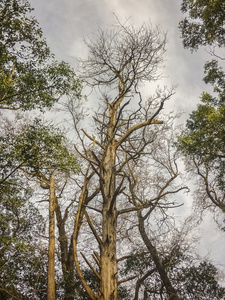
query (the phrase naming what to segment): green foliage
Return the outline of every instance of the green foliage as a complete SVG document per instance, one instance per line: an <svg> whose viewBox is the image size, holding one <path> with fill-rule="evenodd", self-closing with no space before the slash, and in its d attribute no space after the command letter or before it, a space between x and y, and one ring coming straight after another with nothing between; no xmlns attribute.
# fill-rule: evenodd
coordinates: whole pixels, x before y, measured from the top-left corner
<svg viewBox="0 0 225 300"><path fill-rule="evenodd" d="M166 268L172 284L179 293L181 299L211 299L217 300L225 298L225 289L220 286L217 279L218 275L218 270L213 264L203 261L198 264L193 264L193 258L185 254L178 246L170 253L169 257L163 257L163 263ZM143 287L145 287L145 292L148 298L145 299L162 299L167 296L166 292L158 275L153 262L149 254L143 254L130 256L126 261L123 271L123 274L130 276L136 274L140 278L150 270L154 271L143 281Z"/></svg>
<svg viewBox="0 0 225 300"><path fill-rule="evenodd" d="M81 87L79 80L75 78L75 72L64 62L56 62L47 45L42 32L36 19L31 16L31 8L28 0L4 0L0 2L0 108L5 109L18 109L29 110L35 108L44 109L44 107L51 108L54 103L63 95L71 95L76 97L80 97Z"/></svg>
<svg viewBox="0 0 225 300"><path fill-rule="evenodd" d="M126 275L130 273L136 273L137 271L143 273L147 270L151 268L154 269L155 267L155 266L151 258L150 254L139 254L141 255L136 254L138 255L133 255L129 257L126 259L124 267L122 271L122 274Z"/></svg>
<svg viewBox="0 0 225 300"><path fill-rule="evenodd" d="M78 165L75 156L70 153L67 147L65 138L60 131L56 129L51 125L43 125L40 119L34 119L33 123L22 126L17 134L13 135L9 133L3 138L2 136L0 146L1 151L0 158L0 162L7 161L3 169L6 173L13 166L21 165L21 167L25 167L34 175L40 177L43 173L46 177L51 171L58 170L66 173L78 171Z"/></svg>
<svg viewBox="0 0 225 300"><path fill-rule="evenodd" d="M199 46L211 45L215 44L220 47L225 46L225 30L224 26L225 14L225 4L224 0L183 0L182 4L181 9L183 13L188 13L188 17L185 18L180 22L179 27L181 31L183 40L183 44L185 48L189 48L195 50L199 48Z"/></svg>
<svg viewBox="0 0 225 300"><path fill-rule="evenodd" d="M12 180L1 185L0 194L0 295L1 299L12 299L12 296L19 299L34 299L35 296L46 297L46 289L47 253L41 250L39 243L40 235L44 233L43 219L32 203L28 201L31 195L31 190L23 188L21 182Z"/></svg>
<svg viewBox="0 0 225 300"><path fill-rule="evenodd" d="M202 104L198 106L197 110L191 113L190 117L187 122L187 130L180 140L181 144L181 148L185 150L189 154L194 154L200 157L204 157L205 159L212 160L220 157L225 155L224 151L225 147L225 130L224 126L225 122L225 106L220 107L217 109L211 105ZM209 101L210 97L206 92L201 96Z"/></svg>
<svg viewBox="0 0 225 300"><path fill-rule="evenodd" d="M224 90L222 88L218 91L220 95L218 97L214 97L207 93L203 93L201 98L202 104L200 104L196 110L192 112L186 124L186 129L182 136L178 140L178 147L185 155L197 158L200 164L204 164L208 171L210 170L214 175L216 182L216 186L222 191L225 187L225 125L225 107Z"/></svg>
<svg viewBox="0 0 225 300"><path fill-rule="evenodd" d="M179 139L179 148L188 156L195 160L195 167L202 178L203 178L207 194L213 202L222 207L223 205L216 195L217 191L222 191L225 187L225 149L225 130L224 126L225 122L225 73L218 63L217 58L222 61L223 58L216 55L212 52L214 59L205 63L204 70L205 75L204 82L213 86L213 95L203 91L201 98L201 103L196 110L192 112L186 126L186 130ZM225 43L225 30L224 26L225 14L225 2L222 0L204 1L206 0L183 0L181 8L183 13L188 13L189 17L180 22L180 28L182 32L182 36L184 47L195 50L202 45L224 47Z"/></svg>
<svg viewBox="0 0 225 300"><path fill-rule="evenodd" d="M225 74L222 68L218 66L218 61L214 60L211 61L206 63L204 68L205 68L204 72L206 75L203 80L206 84L210 84L214 87L214 92L217 93L217 97L210 97L209 101L208 102L206 97L202 97L202 100L204 103L214 105L215 107L224 106L225 102Z"/></svg>
<svg viewBox="0 0 225 300"><path fill-rule="evenodd" d="M181 292L181 296L187 299L210 299L215 300L224 299L225 295L225 288L218 285L217 279L218 271L215 266L205 261L196 266L185 267L181 268L180 272L177 273L177 280L182 287L180 290Z"/></svg>

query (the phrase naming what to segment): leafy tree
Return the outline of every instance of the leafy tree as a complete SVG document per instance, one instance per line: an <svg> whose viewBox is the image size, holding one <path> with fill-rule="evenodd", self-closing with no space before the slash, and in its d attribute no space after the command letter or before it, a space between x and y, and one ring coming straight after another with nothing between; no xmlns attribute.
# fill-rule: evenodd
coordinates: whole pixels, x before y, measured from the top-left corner
<svg viewBox="0 0 225 300"><path fill-rule="evenodd" d="M184 48L189 48L195 50L202 46L210 45L211 46L216 44L219 47L223 47L225 43L225 30L224 26L225 12L225 4L223 0L215 0L211 1L199 0L182 0L181 11L189 15L180 22L179 27L181 30Z"/></svg>
<svg viewBox="0 0 225 300"><path fill-rule="evenodd" d="M213 86L213 95L203 91L201 97L201 101L196 110L192 112L187 122L185 131L179 139L179 147L183 152L193 162L188 167L188 171L197 175L199 179L197 191L198 199L202 200L203 207L208 206L210 199L212 205L218 207L225 213L225 201L224 194L225 180L224 176L225 158L224 146L225 136L224 124L225 120L225 74L222 67L218 65L224 58L215 54L214 50L210 53L214 55L214 59L205 63L204 70L205 73L204 82ZM225 45L224 32L224 26L225 12L224 1L183 1L181 11L189 13L190 19L186 18L180 22L180 27L182 31L182 38L185 47L193 50L198 49L200 45L217 46L222 49Z"/></svg>
<svg viewBox="0 0 225 300"><path fill-rule="evenodd" d="M196 265L184 267L182 267L180 271L176 272L177 280L179 285L181 285L181 289L180 287L182 297L185 297L185 299L210 299L219 300L225 298L225 288L220 286L217 281L218 271L214 265L206 261L204 261Z"/></svg>
<svg viewBox="0 0 225 300"><path fill-rule="evenodd" d="M47 287L46 283L47 273L47 253L44 247L39 242L41 234L44 234L44 224L43 219L39 212L29 200L32 190L23 187L22 183L18 180L13 182L6 182L1 186L0 193L0 275L0 295L1 299L33 299L46 297Z"/></svg>
<svg viewBox="0 0 225 300"><path fill-rule="evenodd" d="M46 107L49 108L63 95L67 95L71 94L77 97L80 93L80 81L76 78L73 70L64 62L56 62L47 45L42 32L36 19L30 15L32 11L28 0L4 0L0 2L0 109L10 109L14 110L18 109L29 110L34 108L38 108L42 110Z"/></svg>
<svg viewBox="0 0 225 300"><path fill-rule="evenodd" d="M224 172L225 154L224 150L225 148L225 131L224 127L225 117L225 105L214 105L215 101L209 94L203 92L202 99L202 104L198 105L197 110L191 113L186 125L186 130L183 135L179 140L182 151L193 159L197 165L201 166L205 165L205 170L214 173L214 180L216 180L215 184L219 190L223 190L225 186Z"/></svg>
<svg viewBox="0 0 225 300"><path fill-rule="evenodd" d="M43 125L40 119L36 119L30 124L26 124L21 126L13 136L11 132L3 138L7 141L6 146L3 140L2 150L2 157L7 159L10 166L17 165L25 174L28 179L37 181L43 189L49 190L49 246L48 269L48 299L55 299L55 269L54 265L55 247L55 216L56 203L58 204L56 192L55 175L62 173L68 177L71 172L77 172L78 168L77 160L68 150L65 137L52 126Z"/></svg>
<svg viewBox="0 0 225 300"><path fill-rule="evenodd" d="M29 170L38 177L40 172L47 176L54 170L68 171L68 165L72 171L73 170L77 169L77 165L76 160L72 154L68 151L65 138L59 130L55 129L53 125L45 126L40 119L36 118L32 123L23 125L21 128L14 129L10 124L5 125L7 128L0 138L0 147L1 151L0 158L1 173L2 177L10 174L12 168L18 169L18 168L30 166Z"/></svg>
<svg viewBox="0 0 225 300"><path fill-rule="evenodd" d="M76 172L78 167L77 161L73 154L72 155L69 151L66 143L66 139L62 133L52 125L44 125L41 119L35 118L33 122L28 124L23 125L14 136L11 136L12 146L11 152L9 156L18 161L23 162L23 166L27 168L27 171L38 177L49 176L54 170L58 170L63 172L67 172L72 171ZM10 134L5 139L10 139Z"/></svg>
<svg viewBox="0 0 225 300"><path fill-rule="evenodd" d="M225 289L219 285L217 279L218 271L214 265L206 261L198 262L185 250L177 247L168 255L163 254L163 261L166 266L167 270L173 284L179 292L181 299L212 299L216 300L223 299L225 295ZM134 274L138 279L136 283L136 289L134 297L132 299L137 300L142 292L147 297L144 299L150 299L154 296L154 299L162 299L166 298L166 294L163 282L161 280L158 274L152 258L150 254L142 252L143 253L131 253L125 263L123 271L126 276Z"/></svg>

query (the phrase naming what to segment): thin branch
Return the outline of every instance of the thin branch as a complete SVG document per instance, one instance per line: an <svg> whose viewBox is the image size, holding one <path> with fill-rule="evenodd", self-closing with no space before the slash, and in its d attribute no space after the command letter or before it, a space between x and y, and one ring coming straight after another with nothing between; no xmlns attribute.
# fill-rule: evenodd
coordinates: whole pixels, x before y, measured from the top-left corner
<svg viewBox="0 0 225 300"><path fill-rule="evenodd" d="M163 108L164 104L164 103L166 99L164 99L161 103L159 107L152 117L150 119L140 123L133 126L129 129L126 132L116 143L116 148L118 148L133 132L143 127L147 126L151 124L163 124L163 121L156 120L155 118ZM170 97L169 95L168 97Z"/></svg>
<svg viewBox="0 0 225 300"><path fill-rule="evenodd" d="M134 275L134 276L129 277L122 280L118 281L118 285L123 284L121 283L127 282L136 278L138 275Z"/></svg>
<svg viewBox="0 0 225 300"><path fill-rule="evenodd" d="M100 274L95 270L87 259L81 251L81 254L83 258L88 265L89 267L98 278L100 279Z"/></svg>
<svg viewBox="0 0 225 300"><path fill-rule="evenodd" d="M144 281L147 278L151 275L156 271L156 268L152 268L154 269L149 270L144 276L137 280L135 290L135 295L133 300L138 300L139 288L140 290L141 285Z"/></svg>
<svg viewBox="0 0 225 300"><path fill-rule="evenodd" d="M102 241L98 235L91 221L87 212L85 210L85 216L87 220L88 224L92 231L92 232L94 235L98 243L100 248L101 248L102 242Z"/></svg>
<svg viewBox="0 0 225 300"><path fill-rule="evenodd" d="M103 145L94 138L89 135L84 129L82 129L83 133L92 141L96 143L98 145L104 150L105 148Z"/></svg>

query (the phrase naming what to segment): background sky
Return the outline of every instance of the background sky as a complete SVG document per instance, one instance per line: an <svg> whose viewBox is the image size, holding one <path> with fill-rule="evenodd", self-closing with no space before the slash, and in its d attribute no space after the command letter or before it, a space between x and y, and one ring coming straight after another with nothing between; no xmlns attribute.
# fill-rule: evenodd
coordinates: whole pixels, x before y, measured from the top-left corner
<svg viewBox="0 0 225 300"><path fill-rule="evenodd" d="M167 77L162 80L162 85L177 85L176 93L170 102L170 107L176 112L185 112L181 120L185 120L191 111L195 109L203 90L207 91L208 87L202 82L203 74L203 68L205 61L210 59L210 56L204 48L192 54L189 50L185 50L182 45L178 24L182 17L180 10L181 0L47 0L30 0L31 6L35 9L33 13L39 22L48 44L58 60L63 60L71 64L71 66L76 67L76 57L85 57L87 54L87 49L83 41L85 37L90 37L97 32L98 28L107 29L111 25L116 23L115 14L123 24L129 17L129 22L135 26L140 26L144 23L151 22L153 26L159 26L162 31L167 33L168 40L164 74ZM224 256L225 251L224 238L224 234L218 230L212 220L212 214L205 221L202 226L202 237L200 245L202 255L210 254L216 264L221 263L225 269ZM188 200L191 202L191 195Z"/></svg>
<svg viewBox="0 0 225 300"><path fill-rule="evenodd" d="M40 24L49 45L59 60L65 60L75 67L75 57L84 57L87 53L87 49L83 41L86 36L90 37L97 32L99 27L105 29L116 22L115 14L122 23L129 18L129 22L135 26L140 26L144 23L150 22L155 26L159 26L163 32L167 32L168 38L167 50L164 75L169 77L164 80L168 85L177 85L177 92L170 105L173 105L176 110L182 110L188 114L194 109L201 93L205 87L202 81L203 75L203 66L205 61L209 56L204 49L196 53L191 54L190 51L183 49L180 33L178 29L178 24L182 17L180 10L181 0L74 0L31 0L30 3L35 9L34 13Z"/></svg>

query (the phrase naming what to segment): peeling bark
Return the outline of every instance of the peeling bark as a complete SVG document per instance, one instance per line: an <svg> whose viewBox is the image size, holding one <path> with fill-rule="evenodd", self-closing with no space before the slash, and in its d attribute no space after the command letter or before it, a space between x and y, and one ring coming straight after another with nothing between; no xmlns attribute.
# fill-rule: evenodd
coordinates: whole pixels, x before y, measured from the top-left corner
<svg viewBox="0 0 225 300"><path fill-rule="evenodd" d="M117 269L116 246L116 231L117 227L116 222L117 215L116 210L115 184L115 162L116 152L114 132L114 127L116 123L116 116L118 105L115 106L111 106L109 110L109 120L107 134L107 139L108 143L106 148L104 160L103 160L100 173L100 179L102 182L101 187L101 191L103 199L102 224L102 228L103 232L102 237L102 243L100 251L101 279L100 284L101 298L99 299L117 300Z"/></svg>

